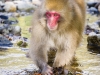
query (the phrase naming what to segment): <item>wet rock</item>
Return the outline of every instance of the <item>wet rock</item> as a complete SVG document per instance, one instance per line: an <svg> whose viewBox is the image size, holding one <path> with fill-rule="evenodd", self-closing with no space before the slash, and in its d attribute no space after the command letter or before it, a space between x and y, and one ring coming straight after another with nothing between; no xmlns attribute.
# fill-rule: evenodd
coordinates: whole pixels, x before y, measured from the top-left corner
<svg viewBox="0 0 100 75"><path fill-rule="evenodd" d="M7 48L0 48L0 52L1 51L7 50Z"/></svg>
<svg viewBox="0 0 100 75"><path fill-rule="evenodd" d="M0 46L1 46L4 47L2 46L11 47L13 45L7 38L1 35L0 36Z"/></svg>
<svg viewBox="0 0 100 75"><path fill-rule="evenodd" d="M87 41L88 44L87 45L88 50L93 52L100 53L100 49L99 51L100 47L100 41L96 35L94 36L88 36Z"/></svg>
<svg viewBox="0 0 100 75"><path fill-rule="evenodd" d="M22 47L27 47L28 45L26 42L20 41L17 43L17 46Z"/></svg>

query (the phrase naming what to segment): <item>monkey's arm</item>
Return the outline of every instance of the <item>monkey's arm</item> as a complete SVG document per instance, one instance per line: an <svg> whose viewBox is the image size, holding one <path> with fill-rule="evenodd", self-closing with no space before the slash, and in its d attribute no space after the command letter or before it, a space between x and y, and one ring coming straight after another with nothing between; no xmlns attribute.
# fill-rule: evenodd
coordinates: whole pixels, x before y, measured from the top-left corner
<svg viewBox="0 0 100 75"><path fill-rule="evenodd" d="M47 56L47 49L46 51L45 47L43 43L45 42L42 41L41 43L39 40L37 41L36 42L37 38L32 45L31 43L30 56L34 62L39 68L41 71L41 72L43 75L46 74L48 75L52 73L51 69L52 71L52 68L48 65L47 64L48 59ZM41 36L41 35L40 34L40 36ZM31 40L31 42L32 42L32 41Z"/></svg>
<svg viewBox="0 0 100 75"><path fill-rule="evenodd" d="M80 40L78 40L82 37L80 37L76 34L77 35L73 34L68 34L67 37L66 41L64 41L65 46L63 46L65 47L60 50L58 50L56 55L55 60L53 65L57 67L67 66L67 67L69 70L68 65L69 67L71 63L70 63L73 58L75 54L75 51L78 45Z"/></svg>
<svg viewBox="0 0 100 75"><path fill-rule="evenodd" d="M45 40L43 39L46 38L44 37L44 33L40 25L37 24L36 26L33 27L32 29L32 33L31 33L32 35L31 35L31 40L30 40L30 50L29 50L30 57L32 58L32 60L34 61L36 65L39 67L41 67L41 68L46 65L46 62L47 62L47 50L46 50L44 45L45 44ZM44 37L44 38L43 37Z"/></svg>

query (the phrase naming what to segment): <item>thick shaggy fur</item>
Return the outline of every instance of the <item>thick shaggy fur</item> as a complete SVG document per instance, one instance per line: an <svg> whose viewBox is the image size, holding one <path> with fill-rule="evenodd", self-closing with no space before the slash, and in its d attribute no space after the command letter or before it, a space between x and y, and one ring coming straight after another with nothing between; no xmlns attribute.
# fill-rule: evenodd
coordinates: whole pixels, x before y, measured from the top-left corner
<svg viewBox="0 0 100 75"><path fill-rule="evenodd" d="M44 0L41 6L35 11L33 15L32 26L31 38L30 45L30 50L29 52L30 56L37 66L41 68L42 67L46 65L47 65L48 59L47 53L50 48L56 48L57 50L56 56L55 59L53 66L58 67L62 66L66 66L70 64L70 62L74 56L75 55L75 51L79 44L80 40L81 40L84 27L85 19L85 7L84 0ZM46 13L48 11L55 11L59 13L60 13L61 17L59 21L57 30L53 31L49 30L46 24L45 12Z"/></svg>

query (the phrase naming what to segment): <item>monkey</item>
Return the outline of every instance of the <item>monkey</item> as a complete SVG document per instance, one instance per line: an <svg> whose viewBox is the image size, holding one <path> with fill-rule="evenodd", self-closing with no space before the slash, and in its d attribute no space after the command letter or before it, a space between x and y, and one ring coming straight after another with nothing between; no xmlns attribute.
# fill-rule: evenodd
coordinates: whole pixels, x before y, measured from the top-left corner
<svg viewBox="0 0 100 75"><path fill-rule="evenodd" d="M32 60L33 60L34 64L38 66L41 71L42 75L51 75L53 74L52 69L52 67L47 64L48 60L48 56L47 54L50 49L51 48L55 48L57 50L54 61L53 66L54 67L64 67L65 71L65 75L66 75L66 70L68 70L70 66L72 60L75 55L75 52L77 48L78 47L81 40L84 28L85 22L85 1L83 0L42 0L41 6L37 8L33 14L33 16L31 28L31 34L29 51L29 55Z"/></svg>

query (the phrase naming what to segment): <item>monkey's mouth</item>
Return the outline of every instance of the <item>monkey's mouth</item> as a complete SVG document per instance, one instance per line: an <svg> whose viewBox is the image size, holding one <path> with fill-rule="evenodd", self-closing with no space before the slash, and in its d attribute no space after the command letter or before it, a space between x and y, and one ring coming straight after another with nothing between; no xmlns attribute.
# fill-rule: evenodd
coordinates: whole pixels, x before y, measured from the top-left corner
<svg viewBox="0 0 100 75"><path fill-rule="evenodd" d="M57 30L58 26L58 22L55 26L49 26L51 25L47 24L48 29L52 31Z"/></svg>

